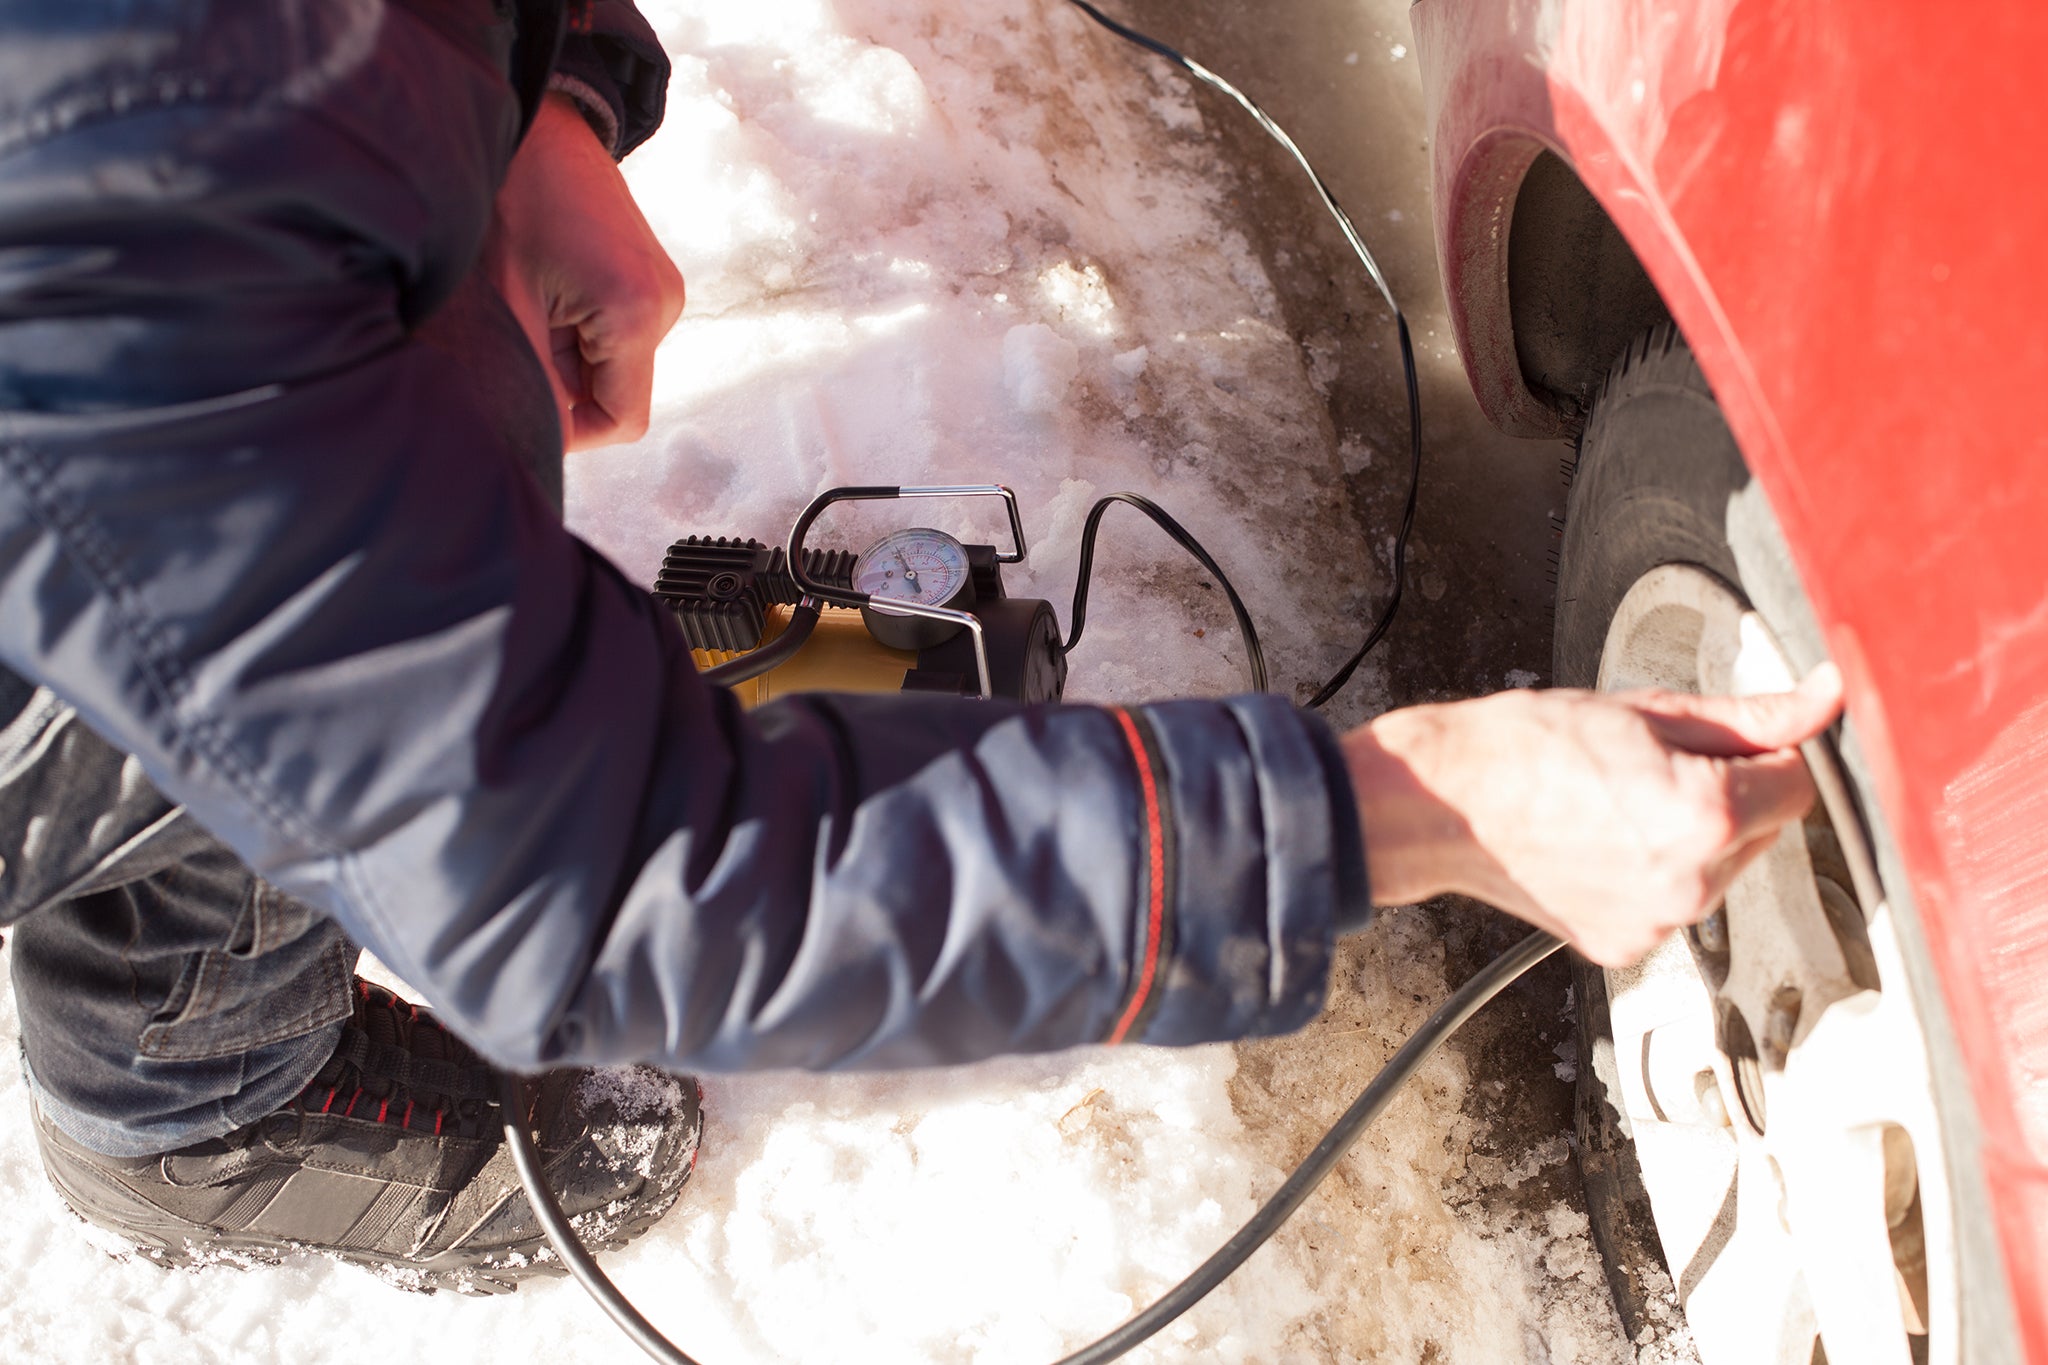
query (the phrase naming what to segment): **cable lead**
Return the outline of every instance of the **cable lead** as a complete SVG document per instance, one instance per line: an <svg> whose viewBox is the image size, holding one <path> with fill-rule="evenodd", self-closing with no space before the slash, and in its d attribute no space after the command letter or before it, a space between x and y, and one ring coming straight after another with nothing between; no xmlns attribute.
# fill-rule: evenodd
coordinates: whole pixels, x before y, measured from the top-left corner
<svg viewBox="0 0 2048 1365"><path fill-rule="evenodd" d="M1237 87L1167 44L1116 21L1087 0L1069 0L1096 23L1121 38L1176 65L1237 103L1286 151L1304 171L1394 317L1404 371L1409 414L1411 460L1410 483L1392 555L1392 584L1388 600L1360 647L1305 704L1319 709L1343 689L1367 654L1389 631L1401 601L1407 548L1416 512L1422 460L1422 427L1418 379L1408 324L1384 275L1348 215L1293 138Z"/></svg>

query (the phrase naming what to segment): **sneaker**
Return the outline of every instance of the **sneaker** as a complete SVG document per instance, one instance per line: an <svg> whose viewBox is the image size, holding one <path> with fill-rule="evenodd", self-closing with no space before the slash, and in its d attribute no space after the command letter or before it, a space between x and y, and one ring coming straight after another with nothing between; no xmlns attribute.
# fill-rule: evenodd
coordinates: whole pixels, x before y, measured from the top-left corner
<svg viewBox="0 0 2048 1365"><path fill-rule="evenodd" d="M354 1014L331 1061L292 1103L232 1133L158 1156L116 1159L82 1148L35 1111L35 1129L48 1175L70 1208L164 1266L276 1263L288 1252L313 1251L370 1268L402 1288L483 1294L510 1291L525 1277L565 1271L540 1230L518 1179L499 1119L498 1073L422 1010L379 986L358 980ZM633 1067L551 1073L527 1084L528 1120L556 1198L590 1249L615 1248L647 1229L674 1203L695 1165L701 1131L700 1088L691 1078Z"/></svg>

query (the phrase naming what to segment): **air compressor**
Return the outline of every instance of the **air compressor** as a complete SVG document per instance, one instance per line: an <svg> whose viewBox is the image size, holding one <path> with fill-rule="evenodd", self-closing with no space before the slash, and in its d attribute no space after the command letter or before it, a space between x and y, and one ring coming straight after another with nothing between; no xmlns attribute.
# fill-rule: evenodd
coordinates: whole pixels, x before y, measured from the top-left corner
<svg viewBox="0 0 2048 1365"><path fill-rule="evenodd" d="M653 590L677 615L699 668L708 679L728 686L749 707L802 690L898 691L1036 702L1060 699L1068 670L1054 607L1042 599L1009 597L1002 579L1003 566L1022 562L1027 551L1015 493L1002 485L842 487L821 494L799 517L785 546L770 547L757 540L694 536L675 541L665 558ZM827 508L840 502L998 497L1007 511L1011 547L967 543L936 527L906 525L857 552L806 547L808 529Z"/></svg>

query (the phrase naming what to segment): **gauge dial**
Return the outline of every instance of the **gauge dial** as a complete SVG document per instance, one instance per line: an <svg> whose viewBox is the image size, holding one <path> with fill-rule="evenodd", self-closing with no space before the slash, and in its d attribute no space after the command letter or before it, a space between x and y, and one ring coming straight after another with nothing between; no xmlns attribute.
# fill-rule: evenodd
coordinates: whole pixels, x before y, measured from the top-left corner
<svg viewBox="0 0 2048 1365"><path fill-rule="evenodd" d="M936 606L948 604L968 581L969 571L965 547L950 535L928 528L910 528L890 534L859 557L853 571L854 590L879 598L905 600Z"/></svg>
<svg viewBox="0 0 2048 1365"><path fill-rule="evenodd" d="M966 548L949 534L928 528L908 528L888 535L860 555L853 566L852 585L856 591L869 595L873 601L861 611L869 630L878 641L893 648L918 651L940 644L963 628L957 623L889 611L888 603L894 601L965 610L973 604L973 587Z"/></svg>

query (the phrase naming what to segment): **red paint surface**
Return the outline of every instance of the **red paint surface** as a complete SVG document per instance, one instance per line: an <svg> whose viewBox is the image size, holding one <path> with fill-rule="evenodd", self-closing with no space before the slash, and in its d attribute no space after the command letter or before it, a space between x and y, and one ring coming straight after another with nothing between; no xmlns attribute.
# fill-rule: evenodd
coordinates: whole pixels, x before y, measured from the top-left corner
<svg viewBox="0 0 2048 1365"><path fill-rule="evenodd" d="M1985 1135L1984 1158L2028 1359L2048 1363L2048 436L2048 5L2006 0L1958 10L1896 0L1423 0L1415 12L1434 139L1438 238L1459 338L1483 406L1503 425L1539 431L1546 416L1523 387L1505 326L1506 220L1520 171L1543 145L1570 161L1631 242L1691 342L1782 525L1839 663L1968 1065Z"/></svg>

